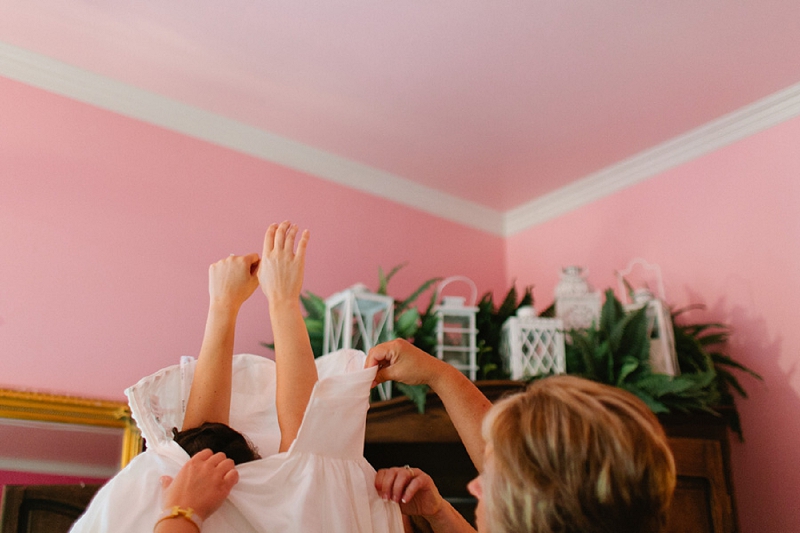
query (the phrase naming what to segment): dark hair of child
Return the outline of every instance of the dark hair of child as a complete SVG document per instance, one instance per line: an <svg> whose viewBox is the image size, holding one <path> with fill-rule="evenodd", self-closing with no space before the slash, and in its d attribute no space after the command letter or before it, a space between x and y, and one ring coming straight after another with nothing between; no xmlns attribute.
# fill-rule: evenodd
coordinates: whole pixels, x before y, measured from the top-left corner
<svg viewBox="0 0 800 533"><path fill-rule="evenodd" d="M191 456L206 448L210 449L215 453L222 452L237 465L261 458L257 450L248 440L245 436L224 424L206 422L198 427L180 431L173 427L173 439Z"/></svg>

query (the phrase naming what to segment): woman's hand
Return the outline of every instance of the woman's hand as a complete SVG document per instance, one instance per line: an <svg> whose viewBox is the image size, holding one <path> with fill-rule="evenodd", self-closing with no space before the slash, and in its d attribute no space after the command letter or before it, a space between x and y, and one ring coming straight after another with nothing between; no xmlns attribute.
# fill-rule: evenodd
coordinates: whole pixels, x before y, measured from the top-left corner
<svg viewBox="0 0 800 533"><path fill-rule="evenodd" d="M160 478L163 490L163 500L165 508L176 506L184 508L191 508L201 519L205 520L222 505L233 487L238 481L239 477L233 461L220 452L215 454L209 449L205 449L194 455L180 470L174 479L167 476Z"/></svg>
<svg viewBox="0 0 800 533"><path fill-rule="evenodd" d="M428 517L435 515L442 510L444 501L430 476L419 469L406 466L378 470L375 481L375 486L378 492L384 499L394 501L400 504L401 512L406 515Z"/></svg>
<svg viewBox="0 0 800 533"><path fill-rule="evenodd" d="M431 385L431 381L443 371L447 369L442 362L435 357L426 353L405 340L401 339L397 339L374 346L369 352L364 367L379 366L374 385L390 380L412 385L422 384Z"/></svg>

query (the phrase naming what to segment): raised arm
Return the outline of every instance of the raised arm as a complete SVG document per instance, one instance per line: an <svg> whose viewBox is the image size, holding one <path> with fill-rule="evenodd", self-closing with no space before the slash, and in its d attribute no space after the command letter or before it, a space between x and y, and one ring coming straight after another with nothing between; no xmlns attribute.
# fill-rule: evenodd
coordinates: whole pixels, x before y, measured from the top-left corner
<svg viewBox="0 0 800 533"><path fill-rule="evenodd" d="M241 306L252 294L259 284L255 272L259 259L257 253L244 256L236 256L232 255L209 266L209 307L205 331L186 408L182 430L198 427L205 422L216 422L228 425L230 412L232 369L232 360L236 320Z"/></svg>
<svg viewBox="0 0 800 533"><path fill-rule="evenodd" d="M306 248L310 236L307 230L302 232L295 252L295 241L298 231L297 226L285 221L279 225L273 223L266 232L261 263L258 274L262 289L269 301L269 311L274 339L276 368L276 404L281 435L280 451L286 451L295 439L303 419L304 413L317 378L317 373L312 349L300 306L300 293L302 288Z"/></svg>
<svg viewBox="0 0 800 533"><path fill-rule="evenodd" d="M484 441L481 435L481 424L484 416L491 407L491 403L470 380L454 367L422 351L405 340L399 339L377 345L370 350L365 366L379 366L375 384L390 380L397 381L411 385L418 384L426 384L439 396L465 447L473 463L479 472L483 471Z"/></svg>

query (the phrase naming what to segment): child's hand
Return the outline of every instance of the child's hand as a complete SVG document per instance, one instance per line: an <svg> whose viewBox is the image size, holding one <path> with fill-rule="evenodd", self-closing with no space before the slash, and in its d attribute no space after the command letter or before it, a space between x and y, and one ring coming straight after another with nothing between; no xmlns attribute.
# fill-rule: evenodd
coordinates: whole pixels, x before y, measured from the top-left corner
<svg viewBox="0 0 800 533"><path fill-rule="evenodd" d="M298 230L297 226L285 221L280 224L271 224L266 233L261 261L258 271L258 279L265 294L272 304L285 300L298 301L302 287L304 272L305 254L309 236L308 230L304 230L300 237L295 252L295 240Z"/></svg>
<svg viewBox="0 0 800 533"><path fill-rule="evenodd" d="M258 254L249 254L244 256L238 256L232 255L213 264L209 268L209 292L211 305L223 305L237 310L252 294L258 285L258 279L254 272L259 260Z"/></svg>

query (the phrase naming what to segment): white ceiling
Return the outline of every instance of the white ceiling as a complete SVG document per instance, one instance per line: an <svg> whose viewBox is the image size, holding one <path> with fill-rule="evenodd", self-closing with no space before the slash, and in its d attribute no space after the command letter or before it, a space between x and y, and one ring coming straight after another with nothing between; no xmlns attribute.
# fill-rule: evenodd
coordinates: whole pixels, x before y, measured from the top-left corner
<svg viewBox="0 0 800 533"><path fill-rule="evenodd" d="M8 76L379 194L503 234L541 218L542 198L556 198L594 178L594 188L614 189L730 140L800 112L800 3L796 0L716 0L651 2L639 0L512 0L497 2L470 0L260 0L167 0L3 0L0 4L0 75ZM584 190L564 205L568 206L603 194Z"/></svg>

